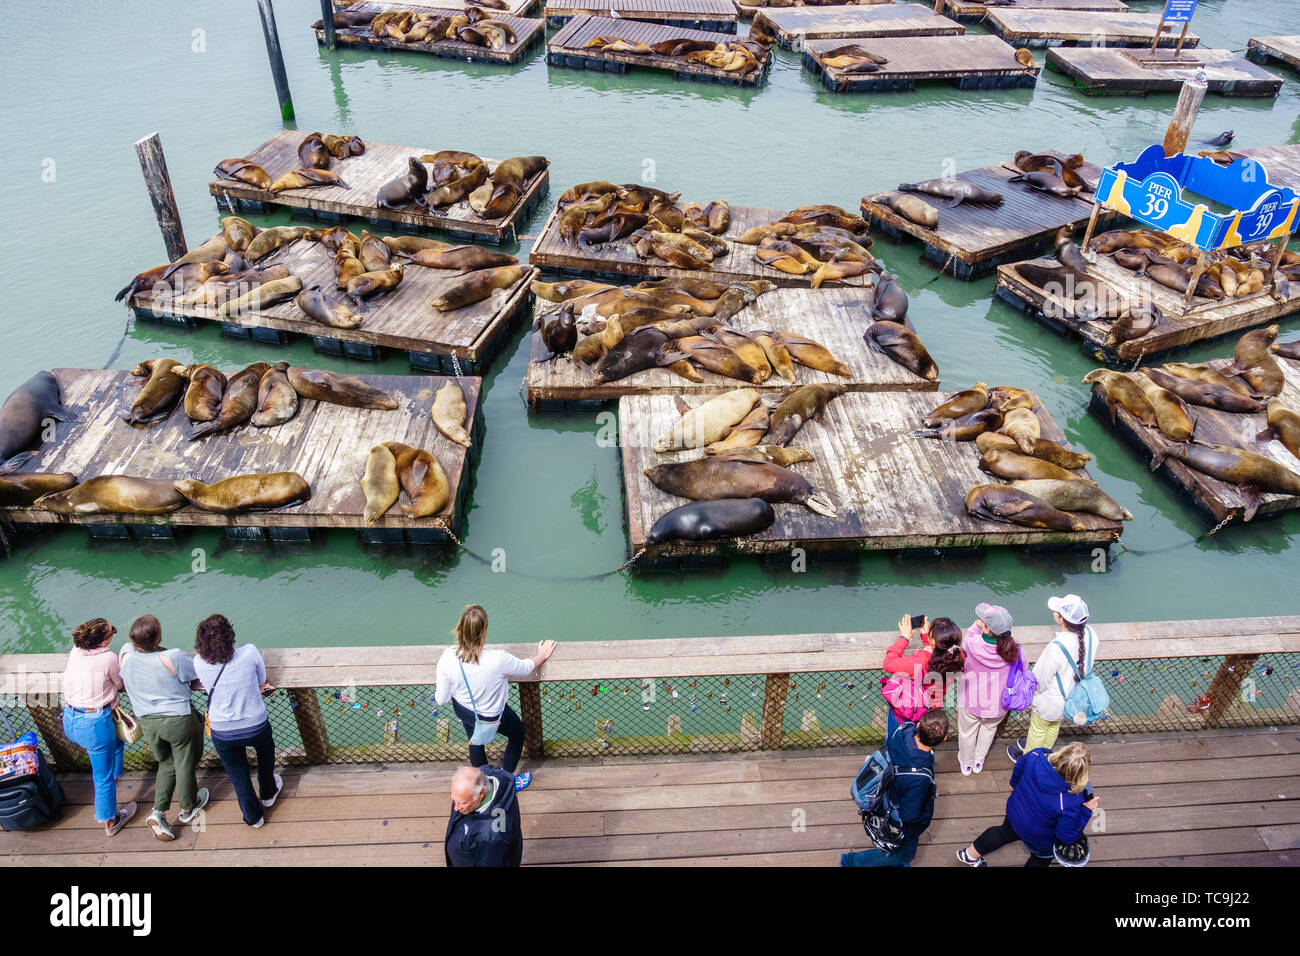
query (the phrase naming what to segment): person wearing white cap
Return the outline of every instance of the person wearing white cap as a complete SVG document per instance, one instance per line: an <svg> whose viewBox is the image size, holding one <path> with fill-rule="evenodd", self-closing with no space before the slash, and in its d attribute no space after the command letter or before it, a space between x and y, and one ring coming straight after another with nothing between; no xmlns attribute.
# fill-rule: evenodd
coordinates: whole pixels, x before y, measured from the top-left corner
<svg viewBox="0 0 1300 956"><path fill-rule="evenodd" d="M1023 753L1040 748L1052 748L1056 741L1064 714L1066 701L1078 681L1076 674L1087 676L1091 671L1096 658L1098 640L1092 628L1087 625L1089 607L1078 595L1068 594L1063 597L1051 597L1047 603L1058 629L1055 639L1041 653L1033 668L1037 683L1027 736L1008 746L1007 754L1014 763Z"/></svg>

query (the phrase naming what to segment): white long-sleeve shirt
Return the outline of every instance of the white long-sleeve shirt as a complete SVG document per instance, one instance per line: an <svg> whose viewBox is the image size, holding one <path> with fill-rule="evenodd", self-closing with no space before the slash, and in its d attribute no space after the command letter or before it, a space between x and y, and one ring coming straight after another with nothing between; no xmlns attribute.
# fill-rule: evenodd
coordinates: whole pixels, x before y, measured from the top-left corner
<svg viewBox="0 0 1300 956"><path fill-rule="evenodd" d="M491 648L483 648L478 664L463 662L464 676L462 678L462 664L457 655L457 648L453 645L442 654L437 665L435 699L441 705L453 699L467 710L476 707L480 718L496 718L503 712L509 697L509 677L527 676L533 672L534 666L532 659L519 659L504 651ZM465 682L466 677L469 682L468 689ZM472 690L473 703L470 696Z"/></svg>
<svg viewBox="0 0 1300 956"><path fill-rule="evenodd" d="M1033 668L1033 672L1038 681L1032 708L1044 721L1058 722L1064 718L1065 699L1058 688L1056 678L1058 674L1066 696L1072 692L1077 682L1072 663L1077 667L1078 639L1074 633L1065 630L1056 634L1052 643L1047 646L1039 656ZM1085 644L1086 654L1082 676L1086 676L1094 666L1099 641L1090 626L1085 633ZM1062 651L1061 644L1068 650L1069 661Z"/></svg>

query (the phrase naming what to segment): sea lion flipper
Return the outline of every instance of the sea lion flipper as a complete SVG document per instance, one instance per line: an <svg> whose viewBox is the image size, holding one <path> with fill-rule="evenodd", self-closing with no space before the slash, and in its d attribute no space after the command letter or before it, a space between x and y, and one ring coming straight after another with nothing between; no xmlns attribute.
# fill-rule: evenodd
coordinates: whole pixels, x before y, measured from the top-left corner
<svg viewBox="0 0 1300 956"><path fill-rule="evenodd" d="M950 200L947 204L947 208L954 208L960 206L963 202L965 198L964 196L959 196Z"/></svg>
<svg viewBox="0 0 1300 956"><path fill-rule="evenodd" d="M828 498L819 494L815 494L809 496L804 503L808 508L816 513L829 517L837 517L837 513L833 505Z"/></svg>
<svg viewBox="0 0 1300 956"><path fill-rule="evenodd" d="M677 395L674 399L675 406L679 414L684 415L690 410L690 406L681 395Z"/></svg>
<svg viewBox="0 0 1300 956"><path fill-rule="evenodd" d="M1244 503L1243 518L1243 522L1249 522L1253 519L1263 502L1257 489L1252 486L1240 486L1240 492Z"/></svg>
<svg viewBox="0 0 1300 956"><path fill-rule="evenodd" d="M1278 437L1277 431L1272 427L1268 427L1258 433L1255 438L1255 442L1268 442L1273 440Z"/></svg>

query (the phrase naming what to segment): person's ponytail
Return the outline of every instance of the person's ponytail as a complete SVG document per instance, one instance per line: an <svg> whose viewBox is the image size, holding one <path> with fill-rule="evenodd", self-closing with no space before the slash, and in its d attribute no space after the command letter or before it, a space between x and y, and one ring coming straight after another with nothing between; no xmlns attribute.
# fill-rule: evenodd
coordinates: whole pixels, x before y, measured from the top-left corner
<svg viewBox="0 0 1300 956"><path fill-rule="evenodd" d="M1010 632L997 635L996 651L1000 658L1008 663L1015 663L1019 656L1019 649Z"/></svg>

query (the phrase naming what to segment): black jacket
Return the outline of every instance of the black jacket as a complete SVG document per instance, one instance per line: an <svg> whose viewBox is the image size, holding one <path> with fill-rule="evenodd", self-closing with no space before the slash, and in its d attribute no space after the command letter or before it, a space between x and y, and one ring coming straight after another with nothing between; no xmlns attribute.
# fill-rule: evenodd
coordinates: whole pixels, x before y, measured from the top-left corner
<svg viewBox="0 0 1300 956"><path fill-rule="evenodd" d="M452 809L445 837L446 866L473 867L517 867L521 865L523 845L520 811L515 788L514 775L495 767L483 766L480 771L498 783L494 798L472 813L464 814Z"/></svg>

